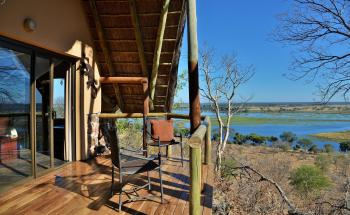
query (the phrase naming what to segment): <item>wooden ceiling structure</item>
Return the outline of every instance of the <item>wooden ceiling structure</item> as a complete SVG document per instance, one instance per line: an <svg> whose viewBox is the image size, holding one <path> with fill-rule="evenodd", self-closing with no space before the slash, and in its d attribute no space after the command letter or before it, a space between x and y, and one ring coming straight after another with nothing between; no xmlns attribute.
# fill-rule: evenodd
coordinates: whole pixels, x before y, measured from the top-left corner
<svg viewBox="0 0 350 215"><path fill-rule="evenodd" d="M151 112L170 112L172 107L177 80L178 67L182 40L186 15L186 0L83 0L83 4L87 17L91 34L93 38L96 57L101 77L140 77L147 78L149 86L148 92L150 97ZM133 82L129 83L119 82L102 84L103 103L102 104L102 112L111 112L113 106L118 106L123 113L132 113L143 112L145 94L143 85Z"/></svg>

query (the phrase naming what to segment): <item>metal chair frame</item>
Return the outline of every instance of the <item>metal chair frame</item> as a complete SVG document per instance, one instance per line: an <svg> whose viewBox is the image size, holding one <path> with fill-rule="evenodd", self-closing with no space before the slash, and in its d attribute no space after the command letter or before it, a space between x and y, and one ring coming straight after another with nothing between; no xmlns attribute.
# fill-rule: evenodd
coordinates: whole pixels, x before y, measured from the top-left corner
<svg viewBox="0 0 350 215"><path fill-rule="evenodd" d="M159 174L160 181L161 203L164 203L163 192L162 169L161 167L162 163L161 157L160 148L159 149L158 155L151 157L146 157L134 155L125 154L120 151L120 149L131 152L135 153L137 152L141 153L146 150L133 150L119 147L119 141L117 133L117 128L111 128L111 125L107 124L108 136L107 138L110 143L111 151L112 171L111 195L114 195L113 189L114 187L115 175L116 169L118 169L119 177L119 201L118 210L121 211L122 205L122 194L125 193L129 199L125 202L144 200L148 199L145 197L140 197L136 192L148 186L148 190L151 190L151 186L150 171L158 170ZM147 172L148 181L145 185L137 186L132 189L124 189L124 187L127 183L126 176L129 176L143 173ZM125 156L145 163L143 166L132 167L128 167L127 164L133 161L122 162L121 156ZM115 132L115 141L111 137L110 132ZM130 197L132 193L137 197ZM160 147L160 142L158 137L158 144Z"/></svg>
<svg viewBox="0 0 350 215"><path fill-rule="evenodd" d="M160 141L159 136L158 138L154 138L152 134L147 130L146 129L147 136L148 136L146 144L147 144L147 155L148 153L148 146L155 147L159 147L159 153L161 152L160 148L162 147L166 147L166 157L168 160L168 147L174 145L180 145L181 151L181 162L183 168L184 162L184 151L183 147L184 147L182 134L174 134L174 137L180 138L180 141L175 141L175 139L170 141ZM147 122L149 122L149 118L148 120L147 118ZM148 126L150 127L152 125L148 125L147 128ZM151 123L147 123L149 124Z"/></svg>

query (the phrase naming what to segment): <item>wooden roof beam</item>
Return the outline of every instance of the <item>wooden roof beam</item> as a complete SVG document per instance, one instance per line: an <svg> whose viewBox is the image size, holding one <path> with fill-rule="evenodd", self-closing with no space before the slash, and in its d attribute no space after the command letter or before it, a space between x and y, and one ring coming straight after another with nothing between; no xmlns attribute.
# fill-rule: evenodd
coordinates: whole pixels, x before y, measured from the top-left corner
<svg viewBox="0 0 350 215"><path fill-rule="evenodd" d="M150 81L150 97L151 109L152 109L155 91L156 82L157 78L160 60L160 57L162 49L163 40L166 24L167 17L168 13L169 3L170 5L170 0L164 0L163 3L162 10L160 16L159 26L158 29L156 42L153 59L153 63L151 76Z"/></svg>
<svg viewBox="0 0 350 215"><path fill-rule="evenodd" d="M110 84L114 83L123 84L141 84L148 83L148 79L145 77L100 77L99 81L100 81L101 84Z"/></svg>
<svg viewBox="0 0 350 215"><path fill-rule="evenodd" d="M149 75L148 69L147 66L147 62L145 56L143 41L142 35L141 32L139 18L137 14L136 8L136 4L135 0L129 0L129 4L131 17L132 23L134 27L136 41L139 55L141 65L142 73L144 77L148 77Z"/></svg>
<svg viewBox="0 0 350 215"><path fill-rule="evenodd" d="M114 70L111 56L110 51L108 48L104 33L100 19L95 0L89 0L90 7L91 9L99 39L99 42L107 64L110 76L111 75L115 75L115 71ZM113 86L117 101L120 108L122 110L124 109L124 105L122 101L119 86L115 84Z"/></svg>
<svg viewBox="0 0 350 215"><path fill-rule="evenodd" d="M171 65L171 68L169 72L168 86L167 93L166 106L166 110L167 112L171 112L174 101L176 86L177 86L178 73L178 69L181 52L182 41L184 32L184 28L186 17L186 12L187 10L186 5L187 5L185 0L183 0L182 10L183 12L181 15L178 25L177 36L177 43L174 52Z"/></svg>

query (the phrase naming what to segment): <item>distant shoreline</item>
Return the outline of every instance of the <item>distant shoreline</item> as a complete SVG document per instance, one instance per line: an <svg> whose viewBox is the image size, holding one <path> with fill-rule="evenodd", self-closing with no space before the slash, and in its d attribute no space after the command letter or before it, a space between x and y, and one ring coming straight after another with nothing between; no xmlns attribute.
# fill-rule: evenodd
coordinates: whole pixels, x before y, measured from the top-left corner
<svg viewBox="0 0 350 215"><path fill-rule="evenodd" d="M322 104L316 103L305 103L299 102L301 103L248 103L242 108L241 113L255 112L270 113L294 113L292 112L299 113L312 113L335 114L350 114L350 103L336 103ZM211 111L210 104L204 102L201 106L202 111ZM176 104L176 107L173 109L184 109L188 108L188 104ZM223 110L225 108L225 104L219 104Z"/></svg>

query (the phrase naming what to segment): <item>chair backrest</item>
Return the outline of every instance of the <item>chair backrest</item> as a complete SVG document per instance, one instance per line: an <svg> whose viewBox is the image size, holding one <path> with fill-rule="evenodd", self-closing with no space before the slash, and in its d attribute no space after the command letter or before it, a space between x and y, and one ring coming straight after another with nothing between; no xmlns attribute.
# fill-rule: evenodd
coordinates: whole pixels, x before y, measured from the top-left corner
<svg viewBox="0 0 350 215"><path fill-rule="evenodd" d="M151 119L153 120L149 120L151 128L151 134L156 140L159 136L159 140L163 142L168 142L174 140L174 133L173 120L171 119L167 120L165 119Z"/></svg>
<svg viewBox="0 0 350 215"><path fill-rule="evenodd" d="M120 151L118 134L116 125L114 121L112 120L106 120L102 122L102 131L106 141L110 143L109 144L111 148L111 158L113 165L119 168L121 167L120 160Z"/></svg>

